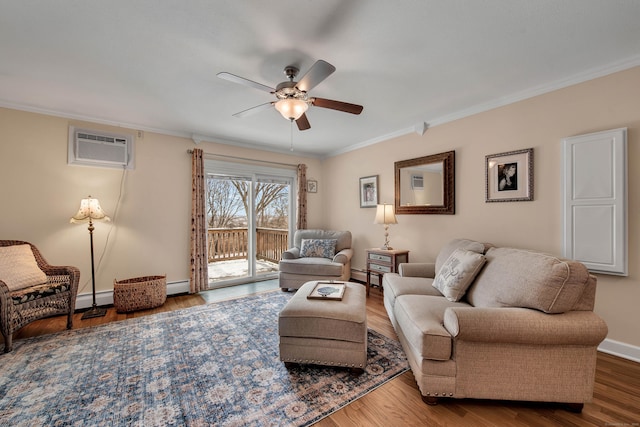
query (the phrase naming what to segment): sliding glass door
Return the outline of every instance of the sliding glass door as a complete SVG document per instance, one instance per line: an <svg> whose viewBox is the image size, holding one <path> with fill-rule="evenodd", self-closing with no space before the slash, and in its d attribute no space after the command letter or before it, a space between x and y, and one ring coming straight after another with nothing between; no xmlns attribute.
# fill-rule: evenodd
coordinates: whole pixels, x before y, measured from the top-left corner
<svg viewBox="0 0 640 427"><path fill-rule="evenodd" d="M210 288L227 286L278 277L278 262L282 252L288 248L290 235L293 229L294 207L295 172L291 170L207 161L204 166L207 171L207 187L206 194L207 204L209 268Z"/></svg>

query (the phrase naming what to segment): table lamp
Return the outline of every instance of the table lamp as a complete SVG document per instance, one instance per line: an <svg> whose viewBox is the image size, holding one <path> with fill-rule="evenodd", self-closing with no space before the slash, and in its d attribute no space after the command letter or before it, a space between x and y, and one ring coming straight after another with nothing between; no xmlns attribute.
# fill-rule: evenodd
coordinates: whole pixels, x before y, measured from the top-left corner
<svg viewBox="0 0 640 427"><path fill-rule="evenodd" d="M397 224L397 220L394 211L393 205L385 204L378 204L374 224L383 224L385 233L385 240L384 245L380 248L385 250L389 250L394 249L389 246L389 231L388 233L389 224Z"/></svg>

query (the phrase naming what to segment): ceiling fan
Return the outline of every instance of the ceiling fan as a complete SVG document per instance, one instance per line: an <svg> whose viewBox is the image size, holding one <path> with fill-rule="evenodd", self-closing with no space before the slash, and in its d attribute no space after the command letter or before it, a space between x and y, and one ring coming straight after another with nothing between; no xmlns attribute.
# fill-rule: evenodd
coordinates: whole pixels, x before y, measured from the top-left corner
<svg viewBox="0 0 640 427"><path fill-rule="evenodd" d="M360 114L364 106L327 99L308 96L308 92L324 80L336 70L334 66L323 60L318 60L313 65L299 81L294 81L299 72L298 67L291 65L285 67L284 72L289 80L279 83L275 89L270 87L227 72L221 72L217 74L219 78L275 94L277 100L253 107L234 114L235 117L243 117L264 110L273 106L286 120L295 121L300 131L310 129L310 125L305 113L310 105L322 108L326 108L353 114Z"/></svg>

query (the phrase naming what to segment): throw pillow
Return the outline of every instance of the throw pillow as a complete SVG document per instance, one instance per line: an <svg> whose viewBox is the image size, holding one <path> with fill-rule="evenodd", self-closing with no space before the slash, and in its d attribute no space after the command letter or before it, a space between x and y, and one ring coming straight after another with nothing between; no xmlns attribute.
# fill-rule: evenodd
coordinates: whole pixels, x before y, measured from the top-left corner
<svg viewBox="0 0 640 427"><path fill-rule="evenodd" d="M466 291L473 281L478 273L486 262L485 256L473 251L462 249L456 249L449 257L436 276L432 284L437 289L450 301L455 302L460 300L464 295Z"/></svg>
<svg viewBox="0 0 640 427"><path fill-rule="evenodd" d="M338 241L335 239L302 239L301 246L301 257L310 257L333 258L335 254L336 242Z"/></svg>
<svg viewBox="0 0 640 427"><path fill-rule="evenodd" d="M25 244L23 245L16 245L0 247L0 278L8 287L10 291L14 291L36 285L46 283L47 279L46 275L38 266L30 246Z"/></svg>

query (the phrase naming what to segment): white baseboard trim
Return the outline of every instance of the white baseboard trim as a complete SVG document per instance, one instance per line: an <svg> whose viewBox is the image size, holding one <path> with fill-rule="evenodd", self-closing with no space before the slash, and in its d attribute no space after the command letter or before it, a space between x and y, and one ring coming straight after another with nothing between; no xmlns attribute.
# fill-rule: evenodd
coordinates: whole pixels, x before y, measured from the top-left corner
<svg viewBox="0 0 640 427"><path fill-rule="evenodd" d="M362 282L366 282L366 271L356 269L352 269L350 278L354 280L357 280Z"/></svg>
<svg viewBox="0 0 640 427"><path fill-rule="evenodd" d="M636 362L640 363L640 347L636 346L610 339L605 339L598 348L599 351L626 359Z"/></svg>
<svg viewBox="0 0 640 427"><path fill-rule="evenodd" d="M167 283L167 295L171 295L183 293L188 293L190 289L190 285L189 280L183 280ZM99 306L113 305L113 290L105 291L96 292L96 304ZM76 299L76 309L83 309L90 308L93 303L92 293L78 295Z"/></svg>

